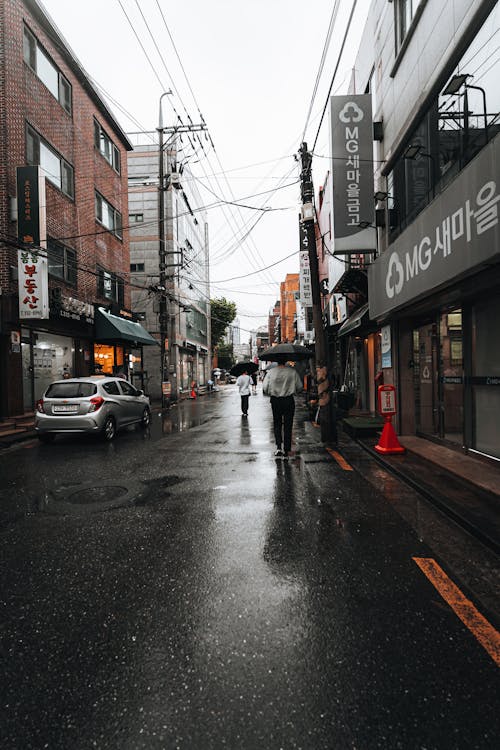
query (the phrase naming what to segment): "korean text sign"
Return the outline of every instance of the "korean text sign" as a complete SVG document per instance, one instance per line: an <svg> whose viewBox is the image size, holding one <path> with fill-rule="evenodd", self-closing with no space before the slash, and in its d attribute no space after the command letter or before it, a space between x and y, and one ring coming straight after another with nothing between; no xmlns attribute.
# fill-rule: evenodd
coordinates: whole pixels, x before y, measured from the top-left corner
<svg viewBox="0 0 500 750"><path fill-rule="evenodd" d="M371 97L368 93L363 95L335 96L331 97L331 135L333 171L334 254L352 253L356 250L376 250L376 231L373 226L366 226L374 222L373 133Z"/></svg>

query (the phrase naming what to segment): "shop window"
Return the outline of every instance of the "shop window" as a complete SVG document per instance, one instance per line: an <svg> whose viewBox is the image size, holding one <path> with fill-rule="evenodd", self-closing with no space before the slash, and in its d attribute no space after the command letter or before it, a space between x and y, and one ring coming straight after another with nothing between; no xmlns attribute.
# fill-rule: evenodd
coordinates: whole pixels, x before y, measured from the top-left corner
<svg viewBox="0 0 500 750"><path fill-rule="evenodd" d="M72 166L67 162L37 133L29 126L27 126L26 135L26 155L27 163L33 165L39 165L44 175L53 185L70 198L74 199L74 171Z"/></svg>
<svg viewBox="0 0 500 750"><path fill-rule="evenodd" d="M95 202L96 220L107 229L120 239L122 238L122 218L120 213L109 203L105 199L101 194L96 191L95 194Z"/></svg>
<svg viewBox="0 0 500 750"><path fill-rule="evenodd" d="M95 343L94 346L94 359L96 372L100 372L112 375L114 370L115 360L115 351L113 346Z"/></svg>
<svg viewBox="0 0 500 750"><path fill-rule="evenodd" d="M23 49L24 53L24 61L34 72L66 111L71 114L72 108L72 90L71 85L45 51L36 38L27 27L24 27Z"/></svg>

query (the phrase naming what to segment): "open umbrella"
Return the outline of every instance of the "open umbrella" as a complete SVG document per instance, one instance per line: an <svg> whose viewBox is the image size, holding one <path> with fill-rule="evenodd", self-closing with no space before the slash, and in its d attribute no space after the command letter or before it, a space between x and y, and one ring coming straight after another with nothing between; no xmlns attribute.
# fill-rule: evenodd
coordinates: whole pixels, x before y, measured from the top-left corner
<svg viewBox="0 0 500 750"><path fill-rule="evenodd" d="M259 355L259 360L268 361L280 362L305 360L313 357L313 352L305 347L300 345L285 343L281 343L269 348Z"/></svg>
<svg viewBox="0 0 500 750"><path fill-rule="evenodd" d="M252 362L238 362L231 368L230 373L235 376L238 376L245 372L249 374L256 372L259 368L259 364Z"/></svg>

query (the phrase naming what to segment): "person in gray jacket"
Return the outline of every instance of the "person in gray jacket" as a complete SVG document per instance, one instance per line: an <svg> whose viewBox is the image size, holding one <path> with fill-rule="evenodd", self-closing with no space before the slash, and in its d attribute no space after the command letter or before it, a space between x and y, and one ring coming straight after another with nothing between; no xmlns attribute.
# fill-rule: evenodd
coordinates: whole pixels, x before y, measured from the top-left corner
<svg viewBox="0 0 500 750"><path fill-rule="evenodd" d="M274 433L276 444L275 457L288 457L291 450L292 438L292 429L295 406L294 395L301 392L303 388L302 380L294 367L287 366L285 360L278 362L278 366L268 370L263 383L263 394L270 396L271 405L273 416Z"/></svg>

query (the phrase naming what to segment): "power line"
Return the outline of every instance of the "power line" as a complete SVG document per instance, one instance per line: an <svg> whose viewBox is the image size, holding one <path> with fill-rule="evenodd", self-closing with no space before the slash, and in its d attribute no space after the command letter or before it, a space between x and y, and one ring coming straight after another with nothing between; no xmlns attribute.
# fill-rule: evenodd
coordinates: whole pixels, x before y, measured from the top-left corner
<svg viewBox="0 0 500 750"><path fill-rule="evenodd" d="M343 52L347 39L357 3L357 0L353 0L353 2L350 14L344 35L334 71L331 80L325 103L320 120L311 152L314 152L328 104L330 96L338 69L342 58Z"/></svg>

